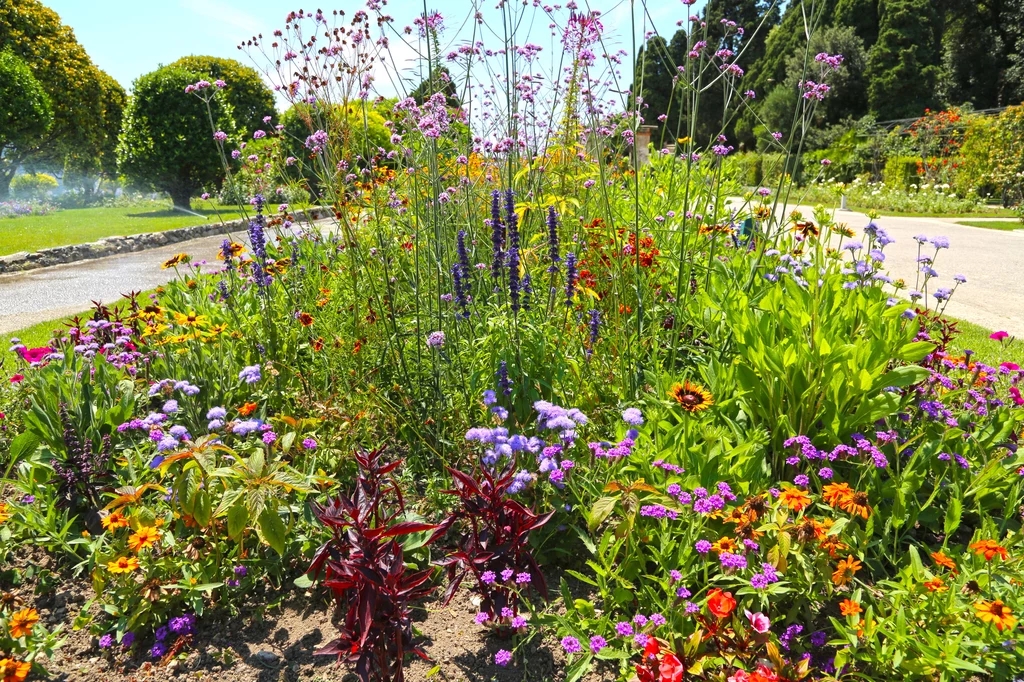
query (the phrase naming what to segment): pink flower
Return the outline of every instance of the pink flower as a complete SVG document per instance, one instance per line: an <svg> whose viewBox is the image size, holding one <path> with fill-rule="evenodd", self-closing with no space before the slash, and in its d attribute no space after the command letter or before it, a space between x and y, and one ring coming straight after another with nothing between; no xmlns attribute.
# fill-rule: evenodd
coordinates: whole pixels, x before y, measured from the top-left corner
<svg viewBox="0 0 1024 682"><path fill-rule="evenodd" d="M31 349L26 349L21 351L21 357L27 362L31 363L38 362L54 351L49 347L38 347Z"/></svg>
<svg viewBox="0 0 1024 682"><path fill-rule="evenodd" d="M999 366L1009 371L1016 371L1020 369L1020 367L1018 364L1011 362L1003 362Z"/></svg>
<svg viewBox="0 0 1024 682"><path fill-rule="evenodd" d="M988 337L993 340L1001 341L1009 337L1009 334L1005 331L996 331Z"/></svg>
<svg viewBox="0 0 1024 682"><path fill-rule="evenodd" d="M19 383L24 380L24 375L20 374L16 374L12 376L9 378L10 383L14 384Z"/></svg>
<svg viewBox="0 0 1024 682"><path fill-rule="evenodd" d="M1015 404L1019 406L1024 405L1024 397L1022 397L1020 390L1014 386L1009 388L1009 392Z"/></svg>
<svg viewBox="0 0 1024 682"><path fill-rule="evenodd" d="M770 625L770 620L762 612L752 613L749 611L745 611L745 615L750 622L752 629L759 633L763 634L769 631Z"/></svg>

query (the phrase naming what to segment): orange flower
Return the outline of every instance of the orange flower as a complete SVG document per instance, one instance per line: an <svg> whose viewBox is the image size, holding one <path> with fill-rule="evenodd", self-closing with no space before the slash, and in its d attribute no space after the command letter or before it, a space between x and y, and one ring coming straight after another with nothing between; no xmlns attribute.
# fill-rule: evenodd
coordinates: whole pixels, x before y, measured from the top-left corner
<svg viewBox="0 0 1024 682"><path fill-rule="evenodd" d="M858 602L848 599L844 599L839 605L840 607L841 615L848 616L858 614L864 611Z"/></svg>
<svg viewBox="0 0 1024 682"><path fill-rule="evenodd" d="M821 542L819 546L822 549L828 551L831 558L835 558L838 554L838 552L848 549L848 545L840 541L838 534L830 536L826 536Z"/></svg>
<svg viewBox="0 0 1024 682"><path fill-rule="evenodd" d="M948 590L948 586L945 585L940 577L937 576L932 579L923 583L924 586L931 592L940 592Z"/></svg>
<svg viewBox="0 0 1024 682"><path fill-rule="evenodd" d="M865 519L869 518L872 509L868 503L869 498L866 492L854 492L839 501L839 506L842 510L855 516L860 516Z"/></svg>
<svg viewBox="0 0 1024 682"><path fill-rule="evenodd" d="M712 614L719 618L727 618L735 608L737 603L730 592L725 592L718 588L710 590L708 597L708 607Z"/></svg>
<svg viewBox="0 0 1024 682"><path fill-rule="evenodd" d="M253 402L248 402L238 409L239 413L243 416L248 416L257 409L257 404Z"/></svg>
<svg viewBox="0 0 1024 682"><path fill-rule="evenodd" d="M152 548L161 538L161 532L154 527L148 526L144 526L139 528L136 532L129 536L128 541L128 545L133 551L137 553L143 549Z"/></svg>
<svg viewBox="0 0 1024 682"><path fill-rule="evenodd" d="M0 659L0 682L24 682L28 675L31 669L31 663L26 661L21 661L11 658Z"/></svg>
<svg viewBox="0 0 1024 682"><path fill-rule="evenodd" d="M134 557L120 557L114 561L107 563L107 567L110 572L115 574L122 573L131 573L139 568L139 561Z"/></svg>
<svg viewBox="0 0 1024 682"><path fill-rule="evenodd" d="M853 489L846 483L832 483L824 486L822 493L823 498L831 507L837 507L841 501L846 499L854 493Z"/></svg>
<svg viewBox="0 0 1024 682"><path fill-rule="evenodd" d="M128 520L121 511L115 511L101 518L101 524L104 530L111 531L121 528L125 528L129 526L129 522Z"/></svg>
<svg viewBox="0 0 1024 682"><path fill-rule="evenodd" d="M8 508L8 504L0 503L0 524L10 518L10 514L7 512Z"/></svg>
<svg viewBox="0 0 1024 682"><path fill-rule="evenodd" d="M714 404L713 395L699 384L693 383L687 380L681 384L677 383L672 386L668 395L678 402L684 411L694 413L702 411Z"/></svg>
<svg viewBox="0 0 1024 682"><path fill-rule="evenodd" d="M951 572L956 573L957 569L956 563L951 558L940 551L931 553L933 560L937 566L948 568Z"/></svg>
<svg viewBox="0 0 1024 682"><path fill-rule="evenodd" d="M313 341L312 346L314 352L318 352L322 350L324 346L324 341L323 337L319 337Z"/></svg>
<svg viewBox="0 0 1024 682"><path fill-rule="evenodd" d="M299 314L298 319L301 325L305 327L311 326L314 321L314 317L308 313L304 312Z"/></svg>
<svg viewBox="0 0 1024 682"><path fill-rule="evenodd" d="M832 576L833 583L838 586L844 585L850 582L853 578L855 574L863 565L851 555L846 559L840 560Z"/></svg>
<svg viewBox="0 0 1024 682"><path fill-rule="evenodd" d="M995 600L991 602L982 601L974 605L976 612L976 616L984 622L996 625L997 629L1001 631L1005 628L1011 628L1016 624L1017 620L1012 614L1012 610L1000 600Z"/></svg>
<svg viewBox="0 0 1024 682"><path fill-rule="evenodd" d="M717 553L734 553L737 546L736 541L730 537L722 537L712 545L712 550Z"/></svg>
<svg viewBox="0 0 1024 682"><path fill-rule="evenodd" d="M792 487L785 487L780 495L780 500L790 509L798 512L809 506L811 500L806 491Z"/></svg>
<svg viewBox="0 0 1024 682"><path fill-rule="evenodd" d="M39 616L37 610L33 608L27 608L16 612L13 614L9 623L9 633L12 638L17 639L23 636L30 634L35 623L39 621Z"/></svg>
<svg viewBox="0 0 1024 682"><path fill-rule="evenodd" d="M991 561L997 553L1003 560L1008 560L1008 554L1007 550L991 539L986 539L969 545L970 549L974 550L976 555L984 555L986 561Z"/></svg>

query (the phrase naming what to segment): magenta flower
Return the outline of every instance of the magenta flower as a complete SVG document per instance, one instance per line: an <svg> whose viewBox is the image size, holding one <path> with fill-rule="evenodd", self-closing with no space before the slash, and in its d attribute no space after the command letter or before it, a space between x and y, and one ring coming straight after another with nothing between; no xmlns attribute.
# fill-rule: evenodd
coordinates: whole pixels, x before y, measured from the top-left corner
<svg viewBox="0 0 1024 682"><path fill-rule="evenodd" d="M762 612L752 613L749 611L745 611L745 615L750 622L751 628L757 632L763 634L769 631L770 625L770 620Z"/></svg>
<svg viewBox="0 0 1024 682"><path fill-rule="evenodd" d="M512 657L512 653L507 650L499 650L495 655L495 664L500 666L505 667L511 662Z"/></svg>
<svg viewBox="0 0 1024 682"><path fill-rule="evenodd" d="M990 339L998 341L1001 341L1009 337L1009 334L1005 331L997 331L989 335Z"/></svg>
<svg viewBox="0 0 1024 682"><path fill-rule="evenodd" d="M574 637L570 636L566 636L561 641L561 645L564 651L568 654L578 653L583 650L578 640Z"/></svg>

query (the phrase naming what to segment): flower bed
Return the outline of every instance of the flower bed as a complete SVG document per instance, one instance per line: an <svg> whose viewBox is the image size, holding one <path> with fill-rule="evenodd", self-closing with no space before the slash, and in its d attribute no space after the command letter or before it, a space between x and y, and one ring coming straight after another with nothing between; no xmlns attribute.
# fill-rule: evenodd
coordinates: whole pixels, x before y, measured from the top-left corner
<svg viewBox="0 0 1024 682"><path fill-rule="evenodd" d="M639 171L601 152L631 139L637 118L609 116L588 129L570 113L546 148L524 130L521 145L495 128L474 142L472 115L439 92L390 105L391 148L353 154L331 108L313 109L303 153L322 172L317 185L337 220L332 234L298 228L289 206L254 195L246 245L225 240L217 264L193 262L185 252L163 263L179 276L147 299L134 296L115 312L101 306L37 349L13 340L2 398L3 464L10 477L0 512L1 585L0 666L6 681L44 669L69 631L81 652L124 676L154 671L232 674L283 664L272 640L249 635L264 611L286 623L302 608L323 636L284 641L297 673L315 654L368 680L428 679L460 670L502 679L772 680L1009 678L1024 662L1015 640L1021 603L1021 368L956 351L955 329L940 314L964 278L939 287L945 237L918 237L921 274L913 288L885 275L886 226L871 222L855 232L824 211L786 216L767 188L739 214L725 207L720 160L731 152L726 139L655 156ZM358 64L371 19L295 14L269 51L273 63ZM586 82L602 27L596 14L568 14L558 42L574 63L567 98L593 114L600 104ZM224 150L268 191L293 167L278 144L262 154ZM326 101L338 81L305 76L282 91L304 103ZM739 83L733 54L692 52ZM806 107L814 106L836 58L825 55ZM231 84L200 81L182 95L212 98ZM431 43L444 26L438 13L414 24ZM252 646L244 662L225 654L233 632ZM331 30L336 50L302 39L304 29ZM367 90L369 66L348 84ZM484 59L470 47L449 61Z"/></svg>

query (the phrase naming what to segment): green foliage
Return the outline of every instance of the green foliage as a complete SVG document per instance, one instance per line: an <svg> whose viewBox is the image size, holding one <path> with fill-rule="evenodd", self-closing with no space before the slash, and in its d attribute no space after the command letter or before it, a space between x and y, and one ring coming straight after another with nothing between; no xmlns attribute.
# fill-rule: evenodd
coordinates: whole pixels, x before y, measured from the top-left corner
<svg viewBox="0 0 1024 682"><path fill-rule="evenodd" d="M40 173L27 173L13 177L10 187L11 195L16 199L33 200L40 200L48 197L50 193L58 187L58 181L51 175Z"/></svg>
<svg viewBox="0 0 1024 682"><path fill-rule="evenodd" d="M263 97L249 98L250 87L244 79L239 83L244 92L235 102L223 93L231 89L230 84L208 102L184 91L186 86L206 78L207 74L172 65L161 68L138 79L133 86L133 95L124 113L124 123L118 147L119 168L129 181L144 187L152 187L170 194L176 206L190 208L190 197L204 188L219 188L224 176L224 162L215 145L202 142L210 140L211 119L215 127L236 139L248 132L245 127L250 121L253 110L266 101ZM238 114L249 118L236 118Z"/></svg>
<svg viewBox="0 0 1024 682"><path fill-rule="evenodd" d="M941 74L940 59L941 24L934 4L928 0L881 0L879 6L879 38L870 49L867 69L868 87L868 100L873 114L884 120L919 116L926 108L938 106L937 85Z"/></svg>
<svg viewBox="0 0 1024 682"><path fill-rule="evenodd" d="M897 188L908 189L913 185L919 184L918 175L918 166L921 160L917 157L896 156L887 158L883 173L883 179L886 185Z"/></svg>
<svg viewBox="0 0 1024 682"><path fill-rule="evenodd" d="M25 145L26 141L43 135L53 122L53 112L50 98L23 60L9 51L0 52L0 150L4 150L6 156L8 147L15 148Z"/></svg>
<svg viewBox="0 0 1024 682"><path fill-rule="evenodd" d="M37 0L11 0L0 6L0 51L8 50L25 62L49 98L52 106L53 122L43 133L22 139L17 147L8 147L0 164L0 196L4 196L15 168L28 162L40 165L62 167L68 157L76 160L72 165L96 167L102 162L109 171L110 164L102 160L112 147L111 133L119 128L119 101L123 101L125 91L92 63L70 28L62 24L57 14Z"/></svg>
<svg viewBox="0 0 1024 682"><path fill-rule="evenodd" d="M258 129L266 130L274 124L273 120L268 124L263 121L264 117L269 115L276 119L274 96L256 70L235 60L209 56L192 55L181 58L170 64L171 67L179 67L191 72L200 74L203 78L211 82L222 80L228 84L221 93L222 103L225 107L238 132L250 136L252 132Z"/></svg>

